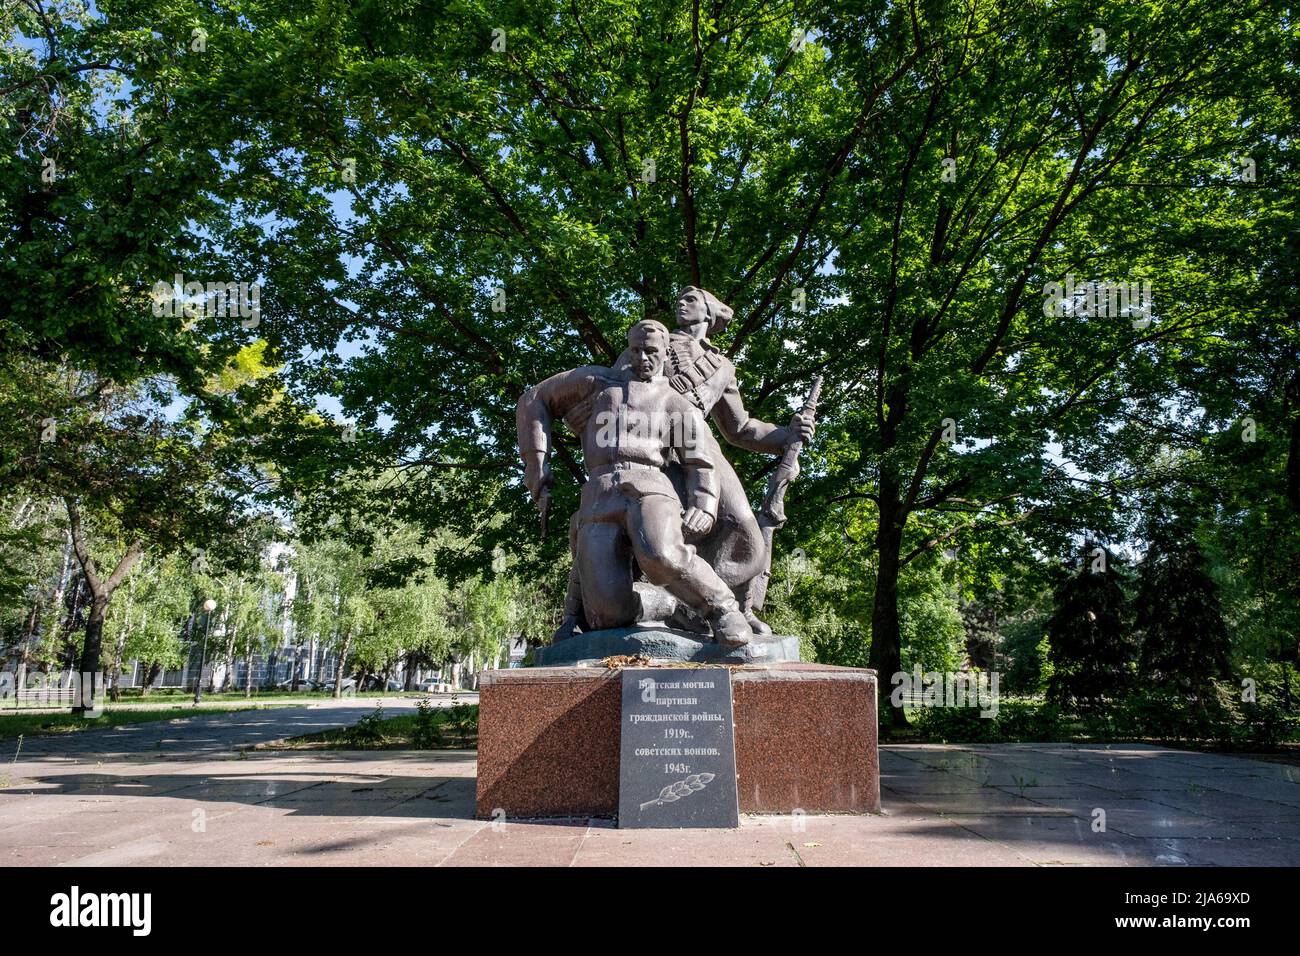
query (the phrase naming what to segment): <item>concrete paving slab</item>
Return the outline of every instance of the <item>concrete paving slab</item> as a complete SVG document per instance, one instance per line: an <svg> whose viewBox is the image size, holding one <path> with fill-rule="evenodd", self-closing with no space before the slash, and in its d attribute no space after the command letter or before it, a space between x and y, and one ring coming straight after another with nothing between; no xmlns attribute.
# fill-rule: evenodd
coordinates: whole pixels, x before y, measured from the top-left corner
<svg viewBox="0 0 1300 956"><path fill-rule="evenodd" d="M480 866L569 866L592 828L587 820L550 823L546 822L506 824L502 826L484 825L443 861L443 865Z"/></svg>
<svg viewBox="0 0 1300 956"><path fill-rule="evenodd" d="M1300 842L1293 840L1250 840L1221 838L1204 838L1200 839L1177 839L1159 842L1166 857L1179 859L1185 865L1198 866L1248 866L1291 867L1300 866Z"/></svg>
<svg viewBox="0 0 1300 956"><path fill-rule="evenodd" d="M997 814L1004 813L1014 815L1070 816L1069 810L1040 804L1006 791L993 788L982 788L981 790L946 794L910 794L900 791L889 791L899 799L905 800L919 808L935 813L948 815L959 814Z"/></svg>
<svg viewBox="0 0 1300 956"><path fill-rule="evenodd" d="M196 708L195 716L73 732L25 739L20 759L56 758L100 760L137 756L183 760L203 759L218 755L226 755L239 748L355 724L361 717L374 712L376 702L363 697L338 701L326 700L306 706L210 713ZM418 698L384 698L384 711L390 715L414 709ZM430 698L434 706L450 707L450 698ZM477 695L464 695L462 702L477 703Z"/></svg>
<svg viewBox="0 0 1300 956"><path fill-rule="evenodd" d="M736 831L619 830L608 820L530 822L474 820L475 756L472 752L257 752L240 759L228 746L243 733L235 730L221 737L228 749L213 749L210 736L195 735L187 755L139 753L104 757L38 753L9 767L10 785L0 789L0 865L411 865L671 865L804 866L977 865L1020 866L1171 865L1300 865L1300 785L1287 767L1255 760L1145 746L997 745L980 746L902 745L881 748L884 813L871 816L746 816ZM1093 832L1091 810L1106 809L1106 832Z"/></svg>
<svg viewBox="0 0 1300 956"><path fill-rule="evenodd" d="M1153 865L1156 855L1151 841L1138 839L1114 830L1094 832L1089 821L1074 817L1032 815L1020 816L1005 814L992 815L964 814L949 819L979 836L1011 849L1035 865Z"/></svg>
<svg viewBox="0 0 1300 956"><path fill-rule="evenodd" d="M1113 797L1103 798L1097 802L1070 797L1060 798L1037 798L1036 802L1063 810L1084 821L1104 820L1106 827L1134 836L1159 838L1180 837L1257 837L1262 834L1258 827L1218 817L1181 810L1150 800ZM1098 810L1104 811L1104 818L1094 814Z"/></svg>

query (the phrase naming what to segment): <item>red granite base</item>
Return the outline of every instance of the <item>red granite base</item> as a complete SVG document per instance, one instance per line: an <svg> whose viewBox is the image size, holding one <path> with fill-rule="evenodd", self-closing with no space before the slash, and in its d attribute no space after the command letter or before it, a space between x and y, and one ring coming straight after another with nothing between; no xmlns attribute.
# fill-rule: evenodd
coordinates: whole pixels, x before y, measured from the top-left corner
<svg viewBox="0 0 1300 956"><path fill-rule="evenodd" d="M480 676L478 770L476 812L481 819L504 813L506 818L615 816L618 808L621 679L619 671L593 668L557 667L486 671ZM732 667L738 788L741 812L753 813L875 813L880 807L875 673L869 670L800 663Z"/></svg>

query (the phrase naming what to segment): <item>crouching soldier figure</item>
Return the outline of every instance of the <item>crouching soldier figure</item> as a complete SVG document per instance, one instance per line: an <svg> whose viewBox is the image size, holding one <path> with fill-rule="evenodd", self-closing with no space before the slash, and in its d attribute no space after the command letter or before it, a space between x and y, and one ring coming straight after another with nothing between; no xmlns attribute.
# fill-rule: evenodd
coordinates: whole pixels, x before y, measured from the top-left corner
<svg viewBox="0 0 1300 956"><path fill-rule="evenodd" d="M640 610L634 583L633 559L646 578L707 619L719 643L731 649L747 643L753 633L730 588L690 544L710 533L717 518L719 495L718 470L708 453L707 428L698 409L669 386L663 374L670 336L665 325L647 319L629 329L630 368L619 372L600 366L586 366L558 374L526 391L517 408L518 445L525 465L525 482L537 503L548 494L552 479L549 461L552 421L561 416L580 437L589 478L584 486L576 522L575 566L586 623L594 630L635 624ZM683 468L685 507L665 469L675 460Z"/></svg>

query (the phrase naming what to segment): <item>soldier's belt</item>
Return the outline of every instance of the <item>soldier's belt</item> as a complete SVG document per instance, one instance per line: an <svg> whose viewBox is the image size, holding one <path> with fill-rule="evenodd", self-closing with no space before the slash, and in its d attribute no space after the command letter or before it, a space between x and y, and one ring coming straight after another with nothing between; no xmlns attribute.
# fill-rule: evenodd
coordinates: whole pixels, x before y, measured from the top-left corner
<svg viewBox="0 0 1300 956"><path fill-rule="evenodd" d="M620 472L640 470L647 470L657 472L662 472L662 467L640 462L616 462L594 467L588 471L589 477L594 478L609 474Z"/></svg>

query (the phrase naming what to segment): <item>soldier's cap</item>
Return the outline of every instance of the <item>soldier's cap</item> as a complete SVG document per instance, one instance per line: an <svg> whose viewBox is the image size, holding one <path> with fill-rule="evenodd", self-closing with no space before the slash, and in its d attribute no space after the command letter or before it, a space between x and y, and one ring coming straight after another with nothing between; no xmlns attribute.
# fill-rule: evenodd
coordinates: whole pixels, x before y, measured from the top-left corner
<svg viewBox="0 0 1300 956"><path fill-rule="evenodd" d="M638 337L652 337L659 338L661 346L666 349L670 340L670 334L668 328L657 320L645 319L635 323L628 329L627 340L630 346Z"/></svg>
<svg viewBox="0 0 1300 956"><path fill-rule="evenodd" d="M734 310L705 289L689 284L678 292L675 300L680 301L683 296L690 292L700 295L705 304L710 323L708 331L709 336L721 330L730 322L734 314ZM677 324L684 325L679 319Z"/></svg>

